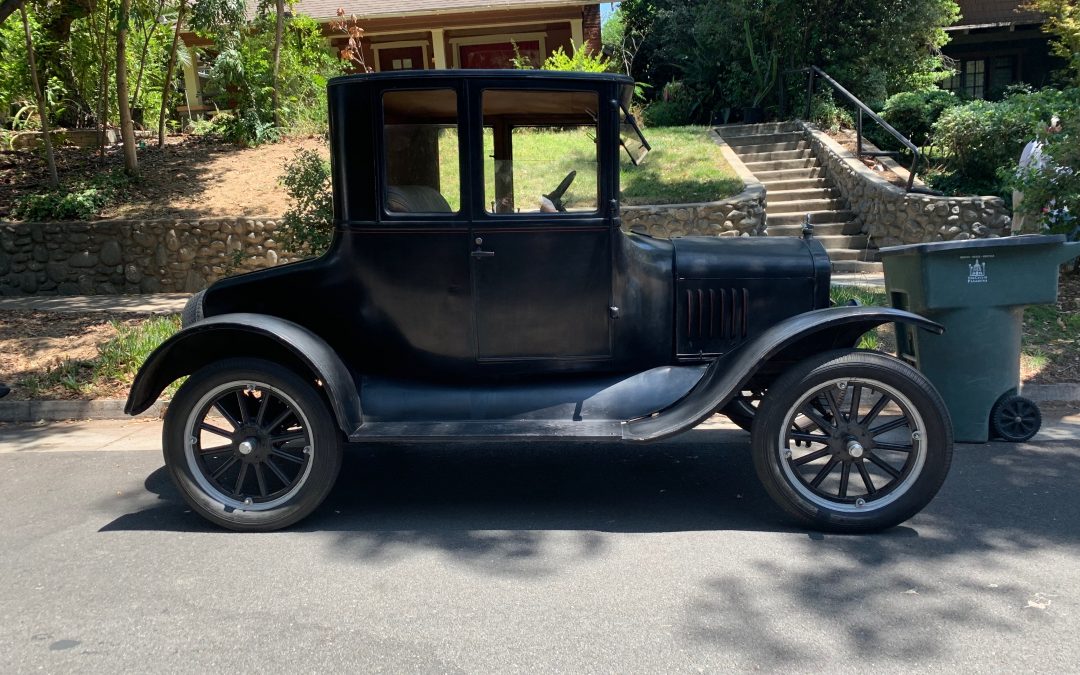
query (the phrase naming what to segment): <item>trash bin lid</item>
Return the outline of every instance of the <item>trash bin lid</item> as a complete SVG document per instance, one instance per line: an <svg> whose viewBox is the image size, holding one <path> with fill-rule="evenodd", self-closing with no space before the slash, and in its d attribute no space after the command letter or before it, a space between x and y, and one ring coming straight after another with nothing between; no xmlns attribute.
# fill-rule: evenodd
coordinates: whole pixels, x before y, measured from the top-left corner
<svg viewBox="0 0 1080 675"><path fill-rule="evenodd" d="M1066 235L1040 235L1033 234L981 239L971 239L959 241L949 241L913 244L881 248L879 252L882 257L911 254L917 254L924 255L933 253L963 249L976 249L1039 245L1044 246L1062 244L1066 242Z"/></svg>

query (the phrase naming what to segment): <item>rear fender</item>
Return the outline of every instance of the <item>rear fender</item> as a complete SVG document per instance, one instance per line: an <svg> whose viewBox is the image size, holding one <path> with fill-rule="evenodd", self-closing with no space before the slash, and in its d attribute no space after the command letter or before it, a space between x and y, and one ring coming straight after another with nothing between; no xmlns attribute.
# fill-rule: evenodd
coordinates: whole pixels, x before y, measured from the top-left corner
<svg viewBox="0 0 1080 675"><path fill-rule="evenodd" d="M662 439L693 428L731 400L759 370L774 361L797 361L829 350L853 347L864 333L880 325L892 322L905 323L940 334L944 329L938 324L913 313L890 308L849 306L816 310L792 317L778 323L736 351L714 361L692 391L671 406L652 416L630 421L623 425L623 439L634 441L649 441Z"/></svg>
<svg viewBox="0 0 1080 675"><path fill-rule="evenodd" d="M207 365L225 358L248 357L265 358L293 368L319 381L339 425L346 434L352 434L362 422L360 399L353 377L336 352L317 335L300 325L271 315L243 313L233 313L206 318L179 332L159 346L145 361L135 379L125 406L125 413L136 415L150 407L161 393L170 383Z"/></svg>

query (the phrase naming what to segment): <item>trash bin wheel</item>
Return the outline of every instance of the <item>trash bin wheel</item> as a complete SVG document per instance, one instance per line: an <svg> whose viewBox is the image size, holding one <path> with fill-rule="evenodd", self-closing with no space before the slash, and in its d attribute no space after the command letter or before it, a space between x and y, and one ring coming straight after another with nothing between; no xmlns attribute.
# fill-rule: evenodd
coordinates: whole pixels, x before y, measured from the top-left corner
<svg viewBox="0 0 1080 675"><path fill-rule="evenodd" d="M1039 430L1042 422L1041 412L1037 404L1030 399L1019 395L1006 395L997 402L991 410L990 421L992 435L1008 442L1024 442L1034 437Z"/></svg>
<svg viewBox="0 0 1080 675"><path fill-rule="evenodd" d="M946 477L952 456L952 426L946 406L927 378L906 363L885 354L855 350L840 350L814 356L790 369L768 388L757 412L752 433L753 460L758 475L773 501L803 524L828 531L850 533L878 531L899 524L916 514L934 497Z"/></svg>

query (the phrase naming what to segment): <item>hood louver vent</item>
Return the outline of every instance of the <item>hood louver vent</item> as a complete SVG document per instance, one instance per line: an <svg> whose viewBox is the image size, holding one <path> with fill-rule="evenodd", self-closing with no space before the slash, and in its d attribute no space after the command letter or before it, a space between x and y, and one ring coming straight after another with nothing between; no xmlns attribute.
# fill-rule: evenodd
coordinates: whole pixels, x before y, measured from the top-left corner
<svg viewBox="0 0 1080 675"><path fill-rule="evenodd" d="M729 351L749 337L752 325L750 288L742 287L713 287L707 282L683 282L677 296L677 337L678 353L683 356L714 355Z"/></svg>

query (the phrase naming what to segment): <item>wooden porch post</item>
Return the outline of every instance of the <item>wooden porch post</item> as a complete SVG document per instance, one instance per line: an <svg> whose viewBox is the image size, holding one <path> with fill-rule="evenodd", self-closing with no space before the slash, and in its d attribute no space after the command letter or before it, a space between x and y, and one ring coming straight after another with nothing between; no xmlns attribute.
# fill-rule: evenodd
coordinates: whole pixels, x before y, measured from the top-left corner
<svg viewBox="0 0 1080 675"><path fill-rule="evenodd" d="M445 35L444 29L432 29L431 34L433 51L434 69L447 69L446 58Z"/></svg>

